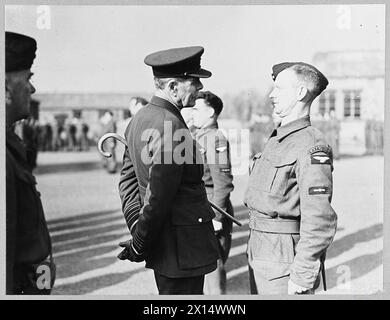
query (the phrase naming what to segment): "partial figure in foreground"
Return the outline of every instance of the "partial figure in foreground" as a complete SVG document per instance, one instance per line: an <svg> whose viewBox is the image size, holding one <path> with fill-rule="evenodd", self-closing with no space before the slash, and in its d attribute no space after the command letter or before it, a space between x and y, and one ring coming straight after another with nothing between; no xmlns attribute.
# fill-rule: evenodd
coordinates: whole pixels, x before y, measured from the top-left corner
<svg viewBox="0 0 390 320"><path fill-rule="evenodd" d="M36 188L36 180L32 173L32 168L27 157L26 149L21 140L15 133L13 127L16 122L29 116L31 95L36 91L30 82L32 74L30 69L35 57L36 43L34 39L21 34L6 32L5 36L6 58L6 186L6 294L25 294L29 295L50 294L55 278L55 267L52 257L51 241L44 215L40 194Z"/></svg>
<svg viewBox="0 0 390 320"><path fill-rule="evenodd" d="M262 153L256 154L253 161L244 202L250 211L249 218L250 234L247 251L250 277L251 294L313 294L318 287L327 249L332 242L336 232L337 217L331 205L333 186L332 180L333 162L332 151L320 131L311 126L310 117L310 107L314 99L326 88L328 81L324 75L313 66L305 63L290 63L286 62L273 66L274 88L270 94L274 109L275 127Z"/></svg>

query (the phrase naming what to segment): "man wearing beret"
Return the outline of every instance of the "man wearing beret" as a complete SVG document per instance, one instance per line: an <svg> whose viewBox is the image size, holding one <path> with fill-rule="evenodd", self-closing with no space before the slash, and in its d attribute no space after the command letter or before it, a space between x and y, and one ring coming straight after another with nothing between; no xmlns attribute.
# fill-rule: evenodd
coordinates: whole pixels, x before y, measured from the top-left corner
<svg viewBox="0 0 390 320"><path fill-rule="evenodd" d="M204 185L202 180L203 170L202 160L196 150L196 145L180 113L181 108L194 106L198 91L203 88L199 78L207 78L211 76L210 72L201 68L200 59L204 51L203 47L185 47L161 51L148 55L145 59L145 63L152 67L156 91L150 102L135 115L126 130L125 135L128 146L125 150L119 185L123 211L132 236L130 240L119 244L126 249L117 257L137 262L146 261L146 267L154 270L154 275L159 294L203 294L204 275L216 269L218 254L218 246L212 222L215 215L208 202Z"/></svg>
<svg viewBox="0 0 390 320"><path fill-rule="evenodd" d="M275 118L282 122L274 130L262 153L255 155L245 196L245 203L250 211L249 225L250 233L247 252L250 275L251 294L312 294L319 284L326 251L333 240L336 231L337 217L331 205L333 187L332 182L333 161L331 148L327 144L321 132L310 125L310 107L312 102L326 87L328 82L324 75L313 66L300 62L278 64L273 67L274 88L269 96L274 106Z"/></svg>
<svg viewBox="0 0 390 320"><path fill-rule="evenodd" d="M27 118L30 112L30 98L35 89L30 82L32 74L30 69L35 57L36 41L24 35L10 32L6 32L5 39L6 57L5 61L6 67L6 164L6 294L50 294L55 275L55 269L52 259L51 241L44 215L40 195L36 188L36 181L31 168L28 164L25 147L19 137L15 134L13 125L19 120Z"/></svg>

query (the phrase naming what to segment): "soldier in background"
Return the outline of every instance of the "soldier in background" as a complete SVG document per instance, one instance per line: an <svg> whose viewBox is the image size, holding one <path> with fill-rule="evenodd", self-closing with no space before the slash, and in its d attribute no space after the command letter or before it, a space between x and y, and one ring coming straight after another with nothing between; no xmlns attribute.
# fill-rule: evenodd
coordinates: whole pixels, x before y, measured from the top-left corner
<svg viewBox="0 0 390 320"><path fill-rule="evenodd" d="M204 171L203 180L205 184L208 199L227 212L231 215L234 215L232 205L230 199L230 194L233 190L233 177L231 171L231 166L229 144L228 140L218 128L218 124L217 120L223 108L222 100L218 96L208 91L198 93L195 106L192 109L192 124L196 129L194 136L202 155L204 166ZM215 212L216 216L213 220L214 227L219 244L219 257L217 269L205 277L205 294L226 294L226 272L224 266L228 257L231 246L232 221L223 216L219 212Z"/></svg>
<svg viewBox="0 0 390 320"><path fill-rule="evenodd" d="M125 132L125 131L131 120L136 114L141 109L148 104L148 101L142 97L136 96L130 99L129 107L128 111L129 113L129 117L119 123L117 128L120 135L124 136Z"/></svg>
<svg viewBox="0 0 390 320"><path fill-rule="evenodd" d="M137 114L139 110L148 104L148 101L142 97L137 96L131 98L129 107L130 113L131 118L135 116L136 112Z"/></svg>
<svg viewBox="0 0 390 320"><path fill-rule="evenodd" d="M32 173L31 167L27 160L26 149L21 140L15 133L13 126L16 122L29 116L31 96L35 90L30 81L32 74L30 70L36 51L36 41L32 38L12 32L6 32L5 37L6 59L6 182L6 294L50 294L55 278L55 268L52 257L51 241L44 215L40 194L36 188L36 180Z"/></svg>
<svg viewBox="0 0 390 320"><path fill-rule="evenodd" d="M104 144L104 149L111 153L112 155L110 158L102 157L103 167L106 168L108 173L115 173L117 169L116 155L115 151L116 145L116 139L107 139ZM115 121L113 115L113 111L106 111L100 119L100 124L101 128L100 133L100 137L107 133L115 133L117 130Z"/></svg>
<svg viewBox="0 0 390 320"><path fill-rule="evenodd" d="M81 126L80 142L80 150L83 151L88 151L89 149L89 137L88 139L89 126L86 121L82 121Z"/></svg>

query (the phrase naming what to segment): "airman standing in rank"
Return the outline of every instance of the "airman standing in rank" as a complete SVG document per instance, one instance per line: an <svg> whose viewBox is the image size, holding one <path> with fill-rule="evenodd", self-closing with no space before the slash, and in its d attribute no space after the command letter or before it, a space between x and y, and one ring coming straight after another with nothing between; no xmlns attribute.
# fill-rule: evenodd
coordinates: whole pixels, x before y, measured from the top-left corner
<svg viewBox="0 0 390 320"><path fill-rule="evenodd" d="M319 285L326 250L332 242L336 232L337 216L331 205L333 187L332 178L333 164L332 151L320 131L310 125L310 106L314 99L326 88L328 81L324 75L312 65L300 63L283 63L273 66L274 87L270 95L274 108L275 119L280 119L280 126L276 126L262 153L255 155L245 196L245 203L250 211L249 223L250 233L247 252L250 275L251 294L312 294Z"/></svg>
<svg viewBox="0 0 390 320"><path fill-rule="evenodd" d="M205 184L208 199L233 216L233 208L230 199L230 194L233 189L229 144L228 140L218 128L218 124L217 120L222 110L223 106L222 100L218 96L208 91L198 93L195 106L192 109L192 125L196 128L194 132L194 137L198 144L203 159L204 167L204 171L203 180ZM230 250L231 244L232 221L223 216L217 211L216 216L213 220L214 227L219 244L219 252L220 256L217 269L205 277L205 294L226 294L226 272L224 267Z"/></svg>

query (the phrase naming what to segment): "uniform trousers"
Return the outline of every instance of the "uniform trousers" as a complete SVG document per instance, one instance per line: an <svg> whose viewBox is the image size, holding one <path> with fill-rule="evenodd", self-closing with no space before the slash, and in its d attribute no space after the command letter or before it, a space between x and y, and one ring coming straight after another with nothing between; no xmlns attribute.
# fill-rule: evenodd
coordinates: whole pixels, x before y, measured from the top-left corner
<svg viewBox="0 0 390 320"><path fill-rule="evenodd" d="M170 278L160 274L154 271L155 280L160 295L203 295L204 275L197 276L193 277L177 278Z"/></svg>
<svg viewBox="0 0 390 320"><path fill-rule="evenodd" d="M295 247L299 240L299 234L284 234L264 232L251 229L248 244L247 252L249 272L250 288L251 294L281 294L288 294L288 284L290 272L289 270L294 260L295 252ZM314 294L314 288L305 292L308 294Z"/></svg>

